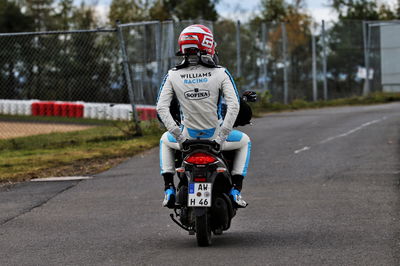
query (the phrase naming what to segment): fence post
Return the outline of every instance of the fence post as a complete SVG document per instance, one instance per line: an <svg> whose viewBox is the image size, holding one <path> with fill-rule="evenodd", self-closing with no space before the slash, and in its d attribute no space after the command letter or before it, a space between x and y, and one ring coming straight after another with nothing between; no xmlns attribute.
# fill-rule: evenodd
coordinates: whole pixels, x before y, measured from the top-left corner
<svg viewBox="0 0 400 266"><path fill-rule="evenodd" d="M261 25L261 31L262 37L261 35L262 47L262 57L263 61L262 68L262 76L264 81L263 82L264 88L262 89L266 90L268 89L267 72L267 55L266 51L267 41L267 29L266 24L264 21Z"/></svg>
<svg viewBox="0 0 400 266"><path fill-rule="evenodd" d="M133 118L136 132L135 135L140 136L142 135L142 130L140 126L140 121L139 121L137 112L136 108L135 99L130 70L127 52L125 42L123 35L121 26L117 22L117 34L120 46L121 53L123 62L123 65L128 92L130 101L132 108Z"/></svg>
<svg viewBox="0 0 400 266"><path fill-rule="evenodd" d="M323 51L323 84L324 100L327 101L328 99L327 77L327 61L326 42L326 37L325 26L325 22L326 21L322 20L322 27L321 32Z"/></svg>
<svg viewBox="0 0 400 266"><path fill-rule="evenodd" d="M282 36L282 45L283 55L284 69L283 67L284 75L284 104L288 104L288 81L287 58L287 38L286 27L285 22L281 22Z"/></svg>
<svg viewBox="0 0 400 266"><path fill-rule="evenodd" d="M161 58L162 48L162 40L161 22L158 22L156 26L155 38L156 42L156 52L157 70L157 80L159 84L161 84L162 74L162 63Z"/></svg>
<svg viewBox="0 0 400 266"><path fill-rule="evenodd" d="M312 67L313 85L313 101L317 101L318 97L317 86L317 76L316 57L316 42L315 38L316 38L314 34L311 35L312 41Z"/></svg>
<svg viewBox="0 0 400 266"><path fill-rule="evenodd" d="M240 22L238 19L236 27L236 44L237 62L237 66L236 75L238 78L241 77L241 52L240 54L241 49L241 45L240 30Z"/></svg>
<svg viewBox="0 0 400 266"><path fill-rule="evenodd" d="M141 103L144 103L144 87L147 85L148 81L147 73L146 68L146 64L148 57L148 53L147 49L149 48L148 35L147 25L143 25L143 41L142 45L143 49L142 48L143 53L142 54L143 58L143 62L141 65L141 73L139 83L140 84L138 90L137 90L139 95L137 100L141 101Z"/></svg>
<svg viewBox="0 0 400 266"><path fill-rule="evenodd" d="M174 65L175 51L175 41L176 43L175 36L175 23L173 20L170 27L169 35L170 37L169 41L170 45L169 53L170 63L169 67L172 67Z"/></svg>
<svg viewBox="0 0 400 266"><path fill-rule="evenodd" d="M366 75L363 90L363 96L364 96L368 95L370 91L369 76L369 35L368 26L369 26L368 22L364 21L362 21L363 25L363 33L364 53L364 60L366 71Z"/></svg>

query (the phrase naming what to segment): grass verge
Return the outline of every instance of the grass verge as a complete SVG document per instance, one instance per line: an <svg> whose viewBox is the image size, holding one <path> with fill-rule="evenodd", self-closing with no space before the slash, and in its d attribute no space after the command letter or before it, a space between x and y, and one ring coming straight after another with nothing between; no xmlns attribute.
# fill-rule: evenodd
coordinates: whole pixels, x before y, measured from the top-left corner
<svg viewBox="0 0 400 266"><path fill-rule="evenodd" d="M143 124L145 136L141 137L128 137L121 129L114 126L101 126L81 131L62 133L55 133L10 139L0 140L0 182L5 183L23 181L39 177L79 175L88 175L97 173L108 169L128 158L138 153L149 149L158 145L161 132L161 130L153 124Z"/></svg>
<svg viewBox="0 0 400 266"><path fill-rule="evenodd" d="M6 121L15 122L26 122L49 123L55 123L66 124L99 125L112 125L114 121L110 120L103 120L83 118L66 117L52 116L38 116L10 115L0 114L0 121L3 121L8 122Z"/></svg>
<svg viewBox="0 0 400 266"><path fill-rule="evenodd" d="M79 175L90 175L104 171L140 152L145 151L158 145L160 136L162 132L156 123L143 123L144 137L128 137L133 135L132 126L126 122L105 122L89 121L89 124L97 124L97 127L81 131L62 133L55 133L10 139L0 140L0 183L23 181L39 177ZM269 93L263 93L257 103L252 104L254 116L260 116L264 113L303 109L353 105L363 105L384 103L400 101L400 93L377 93L364 97L354 97L327 101L307 102L303 100L296 100L287 105L271 102ZM53 118L41 117L39 122L54 122ZM73 123L83 123L88 124L87 120L78 120ZM7 120L8 116L0 116L0 119ZM20 117L21 120L31 120L26 117Z"/></svg>

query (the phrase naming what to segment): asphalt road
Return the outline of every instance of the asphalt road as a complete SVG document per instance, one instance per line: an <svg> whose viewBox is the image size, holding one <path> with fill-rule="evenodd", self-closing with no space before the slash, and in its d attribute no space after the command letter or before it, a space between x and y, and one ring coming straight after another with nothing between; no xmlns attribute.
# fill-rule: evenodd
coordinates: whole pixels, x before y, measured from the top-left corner
<svg viewBox="0 0 400 266"><path fill-rule="evenodd" d="M158 149L153 149L89 180L45 183L31 182L0 189L0 265L400 265L399 180L400 168L399 157L400 103L374 106L333 108L274 114L255 120L253 127L243 128L252 138L253 150L249 173L245 181L243 195L250 205L245 209L240 211L233 221L232 228L221 236L213 237L213 246L205 248L197 247L195 238L177 227L169 218L170 211L161 207L162 185L158 167Z"/></svg>

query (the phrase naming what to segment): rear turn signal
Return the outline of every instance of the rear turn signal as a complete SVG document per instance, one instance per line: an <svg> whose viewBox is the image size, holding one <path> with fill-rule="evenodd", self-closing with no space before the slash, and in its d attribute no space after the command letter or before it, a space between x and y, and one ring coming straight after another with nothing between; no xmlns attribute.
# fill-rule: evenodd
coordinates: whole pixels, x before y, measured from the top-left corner
<svg viewBox="0 0 400 266"><path fill-rule="evenodd" d="M217 160L215 157L206 153L203 153L200 152L192 154L185 158L185 160L187 163L204 165L204 164L208 164L216 162Z"/></svg>
<svg viewBox="0 0 400 266"><path fill-rule="evenodd" d="M181 168L176 168L176 172L180 173L184 173L185 172L185 168L183 167L179 167Z"/></svg>
<svg viewBox="0 0 400 266"><path fill-rule="evenodd" d="M216 170L217 173L221 173L226 172L226 168L222 167L218 167Z"/></svg>

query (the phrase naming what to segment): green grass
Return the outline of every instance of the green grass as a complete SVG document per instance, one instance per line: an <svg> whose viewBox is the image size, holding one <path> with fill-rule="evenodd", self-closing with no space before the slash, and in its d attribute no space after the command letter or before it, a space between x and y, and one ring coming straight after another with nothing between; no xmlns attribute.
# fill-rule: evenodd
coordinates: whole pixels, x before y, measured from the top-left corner
<svg viewBox="0 0 400 266"><path fill-rule="evenodd" d="M62 133L55 133L31 136L4 140L0 140L0 181L17 181L28 180L35 177L42 177L58 175L85 174L93 174L107 169L129 157L158 145L160 136L162 131L153 123L143 123L144 137L133 137L128 135L115 126L101 126L81 131ZM126 122L119 125L120 128L124 127L129 127Z"/></svg>
<svg viewBox="0 0 400 266"><path fill-rule="evenodd" d="M76 124L93 125L112 125L114 121L93 119L68 117L50 116L35 116L13 115L8 115L0 114L0 121L7 121L16 122L14 121L23 122L32 122L55 123Z"/></svg>
<svg viewBox="0 0 400 266"><path fill-rule="evenodd" d="M155 121L142 123L144 137L134 137L134 128L131 123L125 122L106 121L79 119L62 118L44 117L22 117L17 117L17 121L64 122L68 122L91 125L98 125L93 128L80 131L39 135L10 139L0 140L0 182L8 181L12 182L26 180L37 177L58 176L93 174L103 171L138 153L149 149L158 145L162 131ZM400 100L400 93L377 93L364 97L355 97L326 101L308 102L298 99L287 105L271 102L269 93L259 96L260 101L251 104L255 115L260 117L263 113L312 108L316 108L351 105L360 105L386 103ZM15 117L1 115L0 120L16 120Z"/></svg>
<svg viewBox="0 0 400 266"><path fill-rule="evenodd" d="M367 96L355 96L348 98L343 98L325 101L308 102L301 99L297 99L286 105L281 103L271 102L271 95L267 92L259 96L260 100L256 103L252 103L251 105L255 116L262 116L263 113L295 110L316 108L331 107L341 106L362 105L378 104L383 103L387 103L396 101L400 101L400 93L374 93Z"/></svg>

